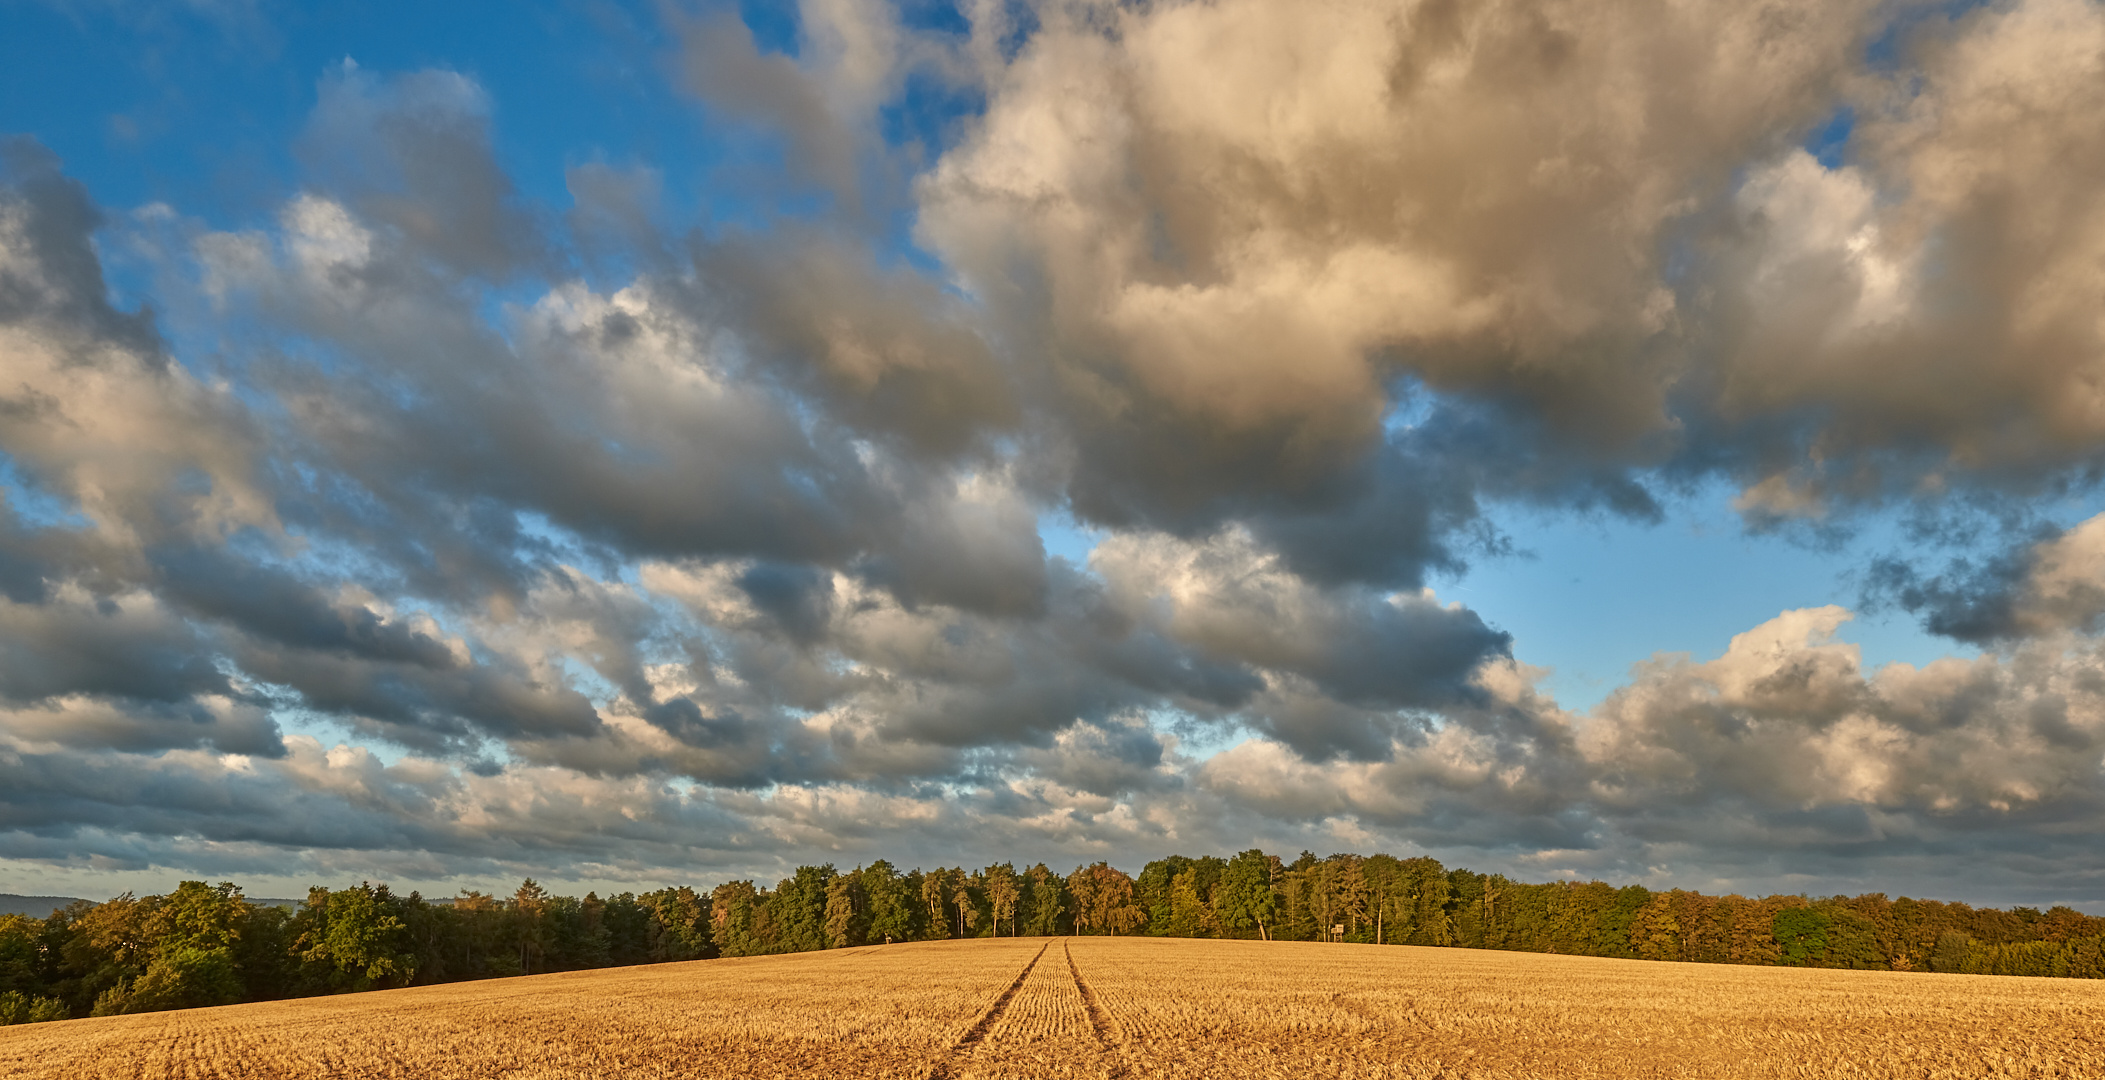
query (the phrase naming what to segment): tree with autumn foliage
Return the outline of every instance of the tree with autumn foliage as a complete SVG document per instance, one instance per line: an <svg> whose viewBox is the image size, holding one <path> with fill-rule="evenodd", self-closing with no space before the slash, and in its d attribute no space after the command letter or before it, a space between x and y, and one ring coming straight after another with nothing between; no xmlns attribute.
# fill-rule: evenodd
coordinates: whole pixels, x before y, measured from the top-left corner
<svg viewBox="0 0 2105 1080"><path fill-rule="evenodd" d="M1074 902L1074 917L1077 933L1119 934L1131 932L1145 923L1147 916L1135 899L1134 880L1129 876L1101 861L1078 869L1067 880L1068 891Z"/></svg>

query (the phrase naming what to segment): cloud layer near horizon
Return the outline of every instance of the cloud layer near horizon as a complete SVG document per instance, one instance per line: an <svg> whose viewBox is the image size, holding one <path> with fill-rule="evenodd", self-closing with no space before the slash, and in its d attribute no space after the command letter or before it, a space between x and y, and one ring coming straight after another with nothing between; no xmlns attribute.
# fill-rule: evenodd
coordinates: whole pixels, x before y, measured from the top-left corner
<svg viewBox="0 0 2105 1080"><path fill-rule="evenodd" d="M692 16L674 70L699 111L777 137L799 214L692 230L668 226L649 170L576 166L567 209L526 200L493 155L488 95L456 72L329 72L298 152L307 184L252 227L227 230L165 205L103 209L35 142L7 143L0 203L0 858L57 866L418 878L503 874L646 881L830 859L1114 858L1265 843L1433 849L1528 873L1681 874L1675 883L1917 881L1992 864L2013 894L2105 897L2083 837L2105 824L2105 525L2054 530L2024 512L2027 496L2086 488L2104 460L2105 8L2088 0L2024 0L1948 18L1886 4L961 4L968 30L915 30L882 3L805 0L796 55L768 52L730 15ZM1782 613L1707 661L1660 655L1585 715L1538 694L1524 643L1426 586L1505 550L1492 507L1659 518L1664 490L1726 481L1751 528L1821 530L1903 506L1933 532L1958 512L2000 514L2009 546L1937 569L1898 557L1869 568L1867 598L1917 611L1933 631L1990 647L1980 658L1864 671L1835 607ZM887 110L930 86L972 103L934 142L887 136ZM119 305L104 277L110 251L151 270L150 306ZM1046 552L1041 524L1068 517L1101 539L1084 563ZM1839 156L1802 148L1848 109ZM900 258L891 231L905 219L922 258Z"/></svg>

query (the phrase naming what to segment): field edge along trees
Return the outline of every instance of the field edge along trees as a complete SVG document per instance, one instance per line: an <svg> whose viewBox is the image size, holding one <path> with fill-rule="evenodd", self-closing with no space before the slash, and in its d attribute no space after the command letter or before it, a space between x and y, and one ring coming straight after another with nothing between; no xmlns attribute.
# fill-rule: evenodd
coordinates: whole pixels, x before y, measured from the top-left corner
<svg viewBox="0 0 2105 1080"><path fill-rule="evenodd" d="M1446 866L1431 858L1302 853L1291 862L1252 848L1232 857L1167 855L1132 875L1099 860L1062 876L1043 863L902 870L882 858L848 870L804 865L771 886L739 879L703 892L683 885L606 897L554 895L530 878L507 897L472 891L434 900L367 881L335 890L316 886L296 905L253 903L234 882L185 881L169 894L74 903L44 919L0 915L0 1025L287 998L592 968L976 937L1100 934L1459 947L1687 962L2105 979L2105 919L2064 907L1997 909L1887 895L1745 897L1570 880L1533 884Z"/></svg>

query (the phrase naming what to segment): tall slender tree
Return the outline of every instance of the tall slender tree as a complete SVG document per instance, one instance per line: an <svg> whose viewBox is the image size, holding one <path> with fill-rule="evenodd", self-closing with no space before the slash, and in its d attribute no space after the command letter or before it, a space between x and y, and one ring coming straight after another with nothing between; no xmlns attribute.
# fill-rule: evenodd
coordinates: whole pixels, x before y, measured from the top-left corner
<svg viewBox="0 0 2105 1080"><path fill-rule="evenodd" d="M1007 862L988 866L982 873L983 888L991 906L995 932L998 937L1001 920L1006 918L1011 920L1011 933L1014 937L1017 932L1014 922L1021 894L1020 882L1012 864Z"/></svg>

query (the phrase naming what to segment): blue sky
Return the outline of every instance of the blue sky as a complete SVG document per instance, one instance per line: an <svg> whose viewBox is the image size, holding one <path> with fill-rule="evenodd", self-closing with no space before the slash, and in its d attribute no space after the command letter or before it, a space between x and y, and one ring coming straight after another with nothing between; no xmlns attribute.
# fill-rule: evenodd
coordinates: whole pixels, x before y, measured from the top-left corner
<svg viewBox="0 0 2105 1080"><path fill-rule="evenodd" d="M1913 9L1818 4L1758 66L1736 60L1740 16L1558 11L1545 26L1572 64L1506 69L1542 52L1487 3L1452 42L1421 28L1410 2L1288 16L1260 3L1120 8L831 0L713 6L0 3L0 132L19 137L0 209L18 208L1 268L49 299L5 315L15 384L74 422L0 433L18 581L1 637L82 642L90 661L23 648L78 684L0 672L10 750L77 784L23 792L0 846L0 889L90 891L186 874L493 883L520 872L600 885L874 857L949 860L1102 856L1138 862L1181 846L1385 846L1493 868L1747 890L1875 884L2098 903L2105 872L2055 838L2087 818L2099 782L2037 717L2090 731L2084 680L2105 591L2090 555L2101 434L2080 406L2098 344L2077 297L2093 260L2082 48L2105 18L2085 0ZM246 783L289 824L262 832L184 805L97 801L90 777L182 775L182 783ZM1985 85L2058 43L2023 126L1995 117ZM2055 240L1982 210L1984 191L2062 213ZM350 784L375 811L355 829L323 828ZM1812 809L1887 831L1802 837ZM2024 875L1976 874L1987 849L2027 852ZM1421 50L1446 50L1446 82L1411 83ZM1609 78L1624 49L1683 59ZM133 358L84 382L77 356ZM165 674L151 686L102 673L103 663Z"/></svg>

